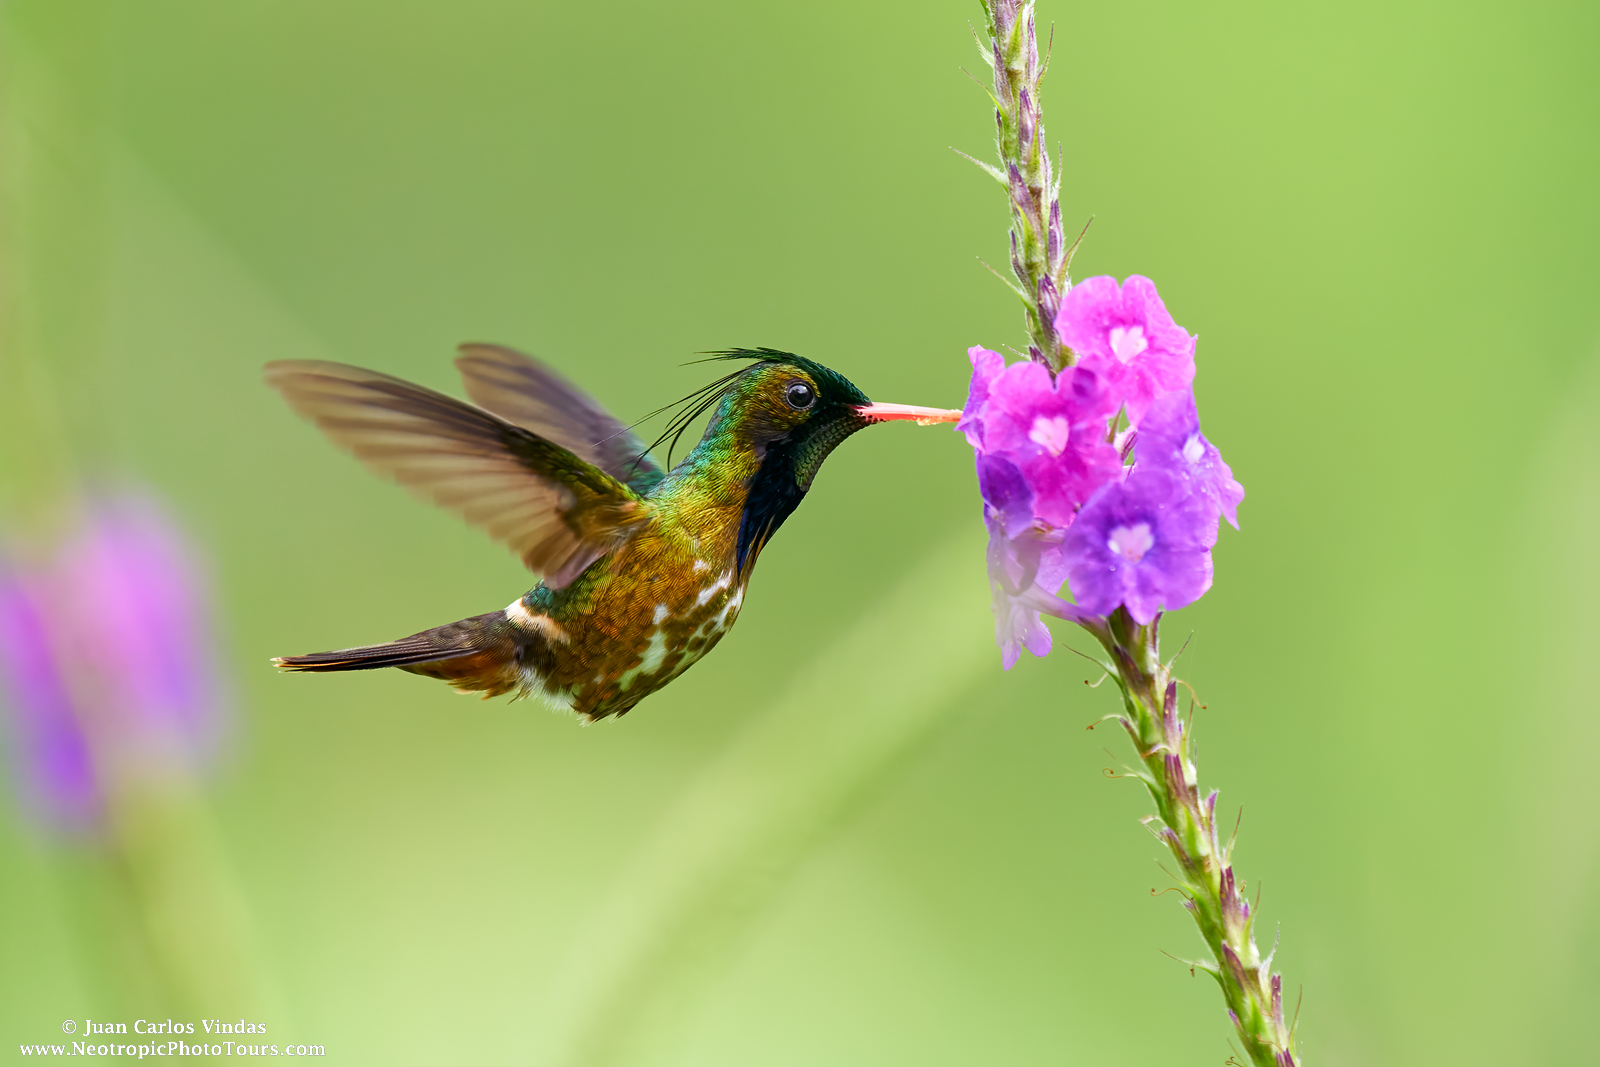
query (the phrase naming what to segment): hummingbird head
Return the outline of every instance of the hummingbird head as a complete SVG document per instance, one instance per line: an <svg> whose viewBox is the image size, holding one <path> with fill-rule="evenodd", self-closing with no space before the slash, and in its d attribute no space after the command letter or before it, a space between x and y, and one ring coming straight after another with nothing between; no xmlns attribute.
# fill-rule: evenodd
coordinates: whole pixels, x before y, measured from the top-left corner
<svg viewBox="0 0 1600 1067"><path fill-rule="evenodd" d="M802 500L826 457L848 436L876 422L907 419L924 423L958 421L960 411L874 403L845 377L813 360L771 349L718 352L712 358L753 360L752 364L718 380L700 394L704 398L685 422L715 403L716 409L706 429L700 448L745 450L758 464L748 483L746 501L737 541L737 566L740 572Z"/></svg>

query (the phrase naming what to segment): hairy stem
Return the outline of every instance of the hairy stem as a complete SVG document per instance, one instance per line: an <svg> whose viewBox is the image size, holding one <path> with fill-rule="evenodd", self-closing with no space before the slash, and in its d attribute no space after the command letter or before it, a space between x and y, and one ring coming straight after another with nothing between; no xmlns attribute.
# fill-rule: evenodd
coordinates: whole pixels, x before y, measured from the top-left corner
<svg viewBox="0 0 1600 1067"><path fill-rule="evenodd" d="M1202 797L1198 787L1198 772L1190 750L1190 729L1178 712L1178 681L1159 656L1159 615L1148 626L1139 626L1121 607L1107 619L1083 624L1112 657L1108 669L1122 692L1125 714L1116 717L1133 741L1141 765L1137 771L1156 805L1156 815L1145 817L1145 825L1167 847L1176 862L1175 878L1213 958L1192 963L1216 978L1248 1060L1257 1067L1295 1067L1293 1026L1285 1023L1280 975L1271 973L1272 952L1262 958L1252 935L1254 916L1232 867L1233 840L1222 843L1216 822L1217 790Z"/></svg>
<svg viewBox="0 0 1600 1067"><path fill-rule="evenodd" d="M1059 341L1053 325L1060 301L1070 285L1068 270L1073 249L1064 241L1059 204L1059 176L1054 176L1041 122L1039 94L1044 68L1039 57L1032 0L982 0L986 15L987 45L979 48L994 75L993 91L1000 167L979 164L1007 189L1011 212L1010 263L1021 287L1016 291L1024 305L1030 357L1057 371L1073 363L1073 353Z"/></svg>

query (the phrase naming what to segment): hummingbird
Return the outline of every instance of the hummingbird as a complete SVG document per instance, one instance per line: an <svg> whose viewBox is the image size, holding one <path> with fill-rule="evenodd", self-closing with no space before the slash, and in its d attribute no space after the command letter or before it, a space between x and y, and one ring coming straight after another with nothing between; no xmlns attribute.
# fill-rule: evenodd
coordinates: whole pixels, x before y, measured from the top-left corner
<svg viewBox="0 0 1600 1067"><path fill-rule="evenodd" d="M541 698L588 721L624 714L707 654L734 625L759 554L811 487L824 460L847 436L884 421L955 422L960 411L873 402L845 377L813 360L773 349L734 349L711 357L745 364L685 398L657 445L671 438L667 453L698 416L712 412L699 443L669 472L636 435L583 391L528 355L493 344L465 344L455 361L472 404L377 371L322 360L268 362L264 375L295 410L372 470L477 525L508 546L541 581L506 607L384 643L273 660L285 672L330 672L394 667L447 682L461 692Z"/></svg>

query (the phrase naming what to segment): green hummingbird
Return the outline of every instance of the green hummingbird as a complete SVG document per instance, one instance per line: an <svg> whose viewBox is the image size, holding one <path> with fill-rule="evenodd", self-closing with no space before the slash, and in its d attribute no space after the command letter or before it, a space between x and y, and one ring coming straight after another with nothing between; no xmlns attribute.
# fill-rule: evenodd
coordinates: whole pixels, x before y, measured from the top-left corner
<svg viewBox="0 0 1600 1067"><path fill-rule="evenodd" d="M465 693L536 695L589 721L625 713L709 652L736 621L755 562L769 539L801 502L827 455L855 431L882 421L954 422L960 411L874 403L846 378L810 359L770 349L731 350L712 357L749 362L688 397L660 440L677 440L697 416L713 411L700 442L677 466L665 471L636 436L583 391L523 353L495 345L467 344L455 360L471 404L385 374L327 361L283 361L266 364L266 379L294 409L374 471L455 512L509 546L543 580L509 606L386 643L274 660L284 670L318 672L394 667L446 681Z"/></svg>

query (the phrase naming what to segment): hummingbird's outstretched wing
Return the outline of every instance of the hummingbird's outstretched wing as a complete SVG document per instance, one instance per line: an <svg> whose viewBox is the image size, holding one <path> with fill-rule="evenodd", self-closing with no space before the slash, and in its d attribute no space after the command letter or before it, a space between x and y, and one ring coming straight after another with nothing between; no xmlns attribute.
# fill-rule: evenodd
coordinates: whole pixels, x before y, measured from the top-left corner
<svg viewBox="0 0 1600 1067"><path fill-rule="evenodd" d="M642 497L666 475L638 437L586 393L549 368L521 352L498 345L472 343L460 345L456 363L468 395L478 406L568 449L629 486Z"/></svg>
<svg viewBox="0 0 1600 1067"><path fill-rule="evenodd" d="M481 408L382 373L325 361L281 361L266 364L266 378L298 413L314 422L335 442L358 457L376 473L395 480L423 498L453 510L511 548L554 589L567 585L595 560L623 543L649 521L651 509L634 490L568 449Z"/></svg>

